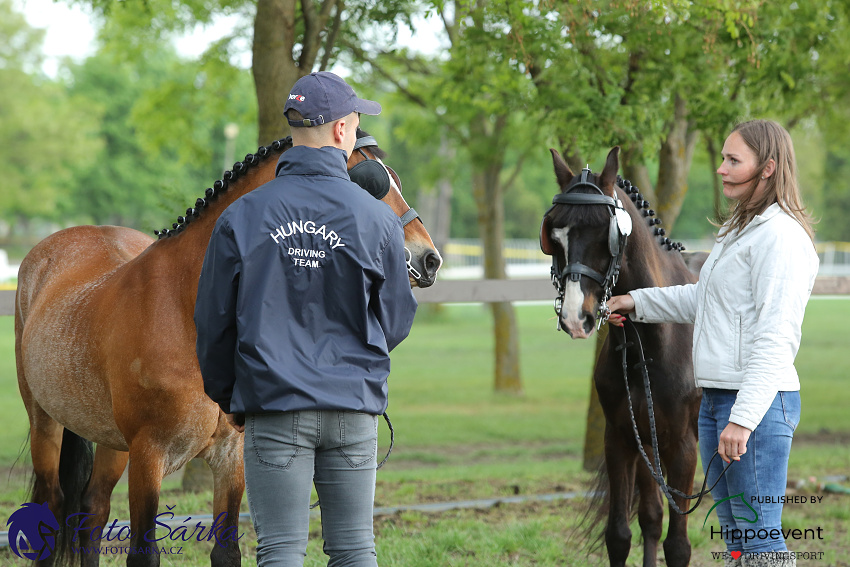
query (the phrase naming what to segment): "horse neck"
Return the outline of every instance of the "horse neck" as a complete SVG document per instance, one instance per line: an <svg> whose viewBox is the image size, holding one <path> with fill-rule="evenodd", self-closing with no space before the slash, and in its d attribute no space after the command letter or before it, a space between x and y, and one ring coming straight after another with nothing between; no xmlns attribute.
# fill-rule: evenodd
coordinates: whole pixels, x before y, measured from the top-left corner
<svg viewBox="0 0 850 567"><path fill-rule="evenodd" d="M252 165L245 165L246 168L239 177L228 182L226 190L219 191L213 198L207 200L198 217L183 226L180 232L171 236L161 238L153 243L139 259L156 264L156 270L166 270L175 277L171 284L182 297L182 303L193 308L197 292L197 285L207 247L216 222L224 210L237 199L274 178L276 165L282 151L271 151Z"/></svg>
<svg viewBox="0 0 850 567"><path fill-rule="evenodd" d="M643 215L643 211L638 209L625 192L618 190L620 199L632 218L633 229L627 243L617 286L613 290L614 294L624 294L635 289L650 287L660 287L690 283L692 280L679 251L668 249L660 244L659 237L654 234L654 229L649 226L649 218Z"/></svg>

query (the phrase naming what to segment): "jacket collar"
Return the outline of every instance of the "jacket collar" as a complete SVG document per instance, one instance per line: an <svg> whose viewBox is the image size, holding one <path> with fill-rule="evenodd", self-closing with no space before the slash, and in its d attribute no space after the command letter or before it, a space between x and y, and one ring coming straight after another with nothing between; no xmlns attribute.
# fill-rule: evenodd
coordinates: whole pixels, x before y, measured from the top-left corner
<svg viewBox="0 0 850 567"><path fill-rule="evenodd" d="M739 231L729 232L723 236L720 242L723 242L725 246L736 240L756 227L768 221L784 211L777 202L772 204L761 214L756 216L745 226Z"/></svg>
<svg viewBox="0 0 850 567"><path fill-rule="evenodd" d="M774 217L778 214L782 212L782 209L777 201L771 205L760 215L756 215L750 223L750 225L755 226L763 223L769 220Z"/></svg>
<svg viewBox="0 0 850 567"><path fill-rule="evenodd" d="M295 146L283 153L280 157L276 167L276 176L293 175L327 175L349 180L347 169L347 155L344 150L329 146L318 148L303 146Z"/></svg>

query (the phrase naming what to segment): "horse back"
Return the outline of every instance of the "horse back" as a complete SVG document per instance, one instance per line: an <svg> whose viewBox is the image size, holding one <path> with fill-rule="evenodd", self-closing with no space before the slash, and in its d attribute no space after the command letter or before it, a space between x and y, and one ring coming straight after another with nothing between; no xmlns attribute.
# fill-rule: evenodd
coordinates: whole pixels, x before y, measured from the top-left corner
<svg viewBox="0 0 850 567"><path fill-rule="evenodd" d="M19 270L16 315L24 323L32 309L41 304L65 300L75 300L77 294L82 294L117 268L134 258L150 245L152 238L136 230L113 226L79 226L60 231L49 236L36 245L23 260Z"/></svg>

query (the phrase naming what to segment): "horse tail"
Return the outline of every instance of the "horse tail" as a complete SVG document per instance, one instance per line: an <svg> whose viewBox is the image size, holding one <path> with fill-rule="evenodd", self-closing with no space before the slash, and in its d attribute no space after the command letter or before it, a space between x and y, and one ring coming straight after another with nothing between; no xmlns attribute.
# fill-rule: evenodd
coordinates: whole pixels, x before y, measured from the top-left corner
<svg viewBox="0 0 850 567"><path fill-rule="evenodd" d="M591 482L585 508L575 529L572 538L578 548L582 548L589 554L602 553L605 545L605 531L609 515L610 505L609 479L604 459L598 467L596 474ZM636 515L638 494L636 489L632 497L631 515L630 522Z"/></svg>
<svg viewBox="0 0 850 567"><path fill-rule="evenodd" d="M92 442L65 428L63 435L59 465L59 484L64 498L59 521L61 529L57 535L55 554L55 565L61 565L70 564L73 532L66 524L66 519L71 515L82 511L83 499L83 493L87 486L92 472L94 457Z"/></svg>

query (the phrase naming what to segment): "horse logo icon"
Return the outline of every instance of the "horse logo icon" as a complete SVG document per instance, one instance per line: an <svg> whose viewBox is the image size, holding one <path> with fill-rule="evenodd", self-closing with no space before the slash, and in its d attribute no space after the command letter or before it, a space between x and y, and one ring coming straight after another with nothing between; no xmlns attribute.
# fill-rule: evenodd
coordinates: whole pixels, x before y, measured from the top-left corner
<svg viewBox="0 0 850 567"><path fill-rule="evenodd" d="M50 556L56 544L56 532L60 529L60 525L46 503L40 505L35 503L25 503L22 507L14 512L7 521L9 545L12 551L21 558L32 560L41 560Z"/></svg>

